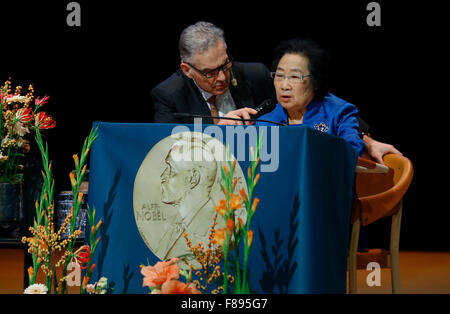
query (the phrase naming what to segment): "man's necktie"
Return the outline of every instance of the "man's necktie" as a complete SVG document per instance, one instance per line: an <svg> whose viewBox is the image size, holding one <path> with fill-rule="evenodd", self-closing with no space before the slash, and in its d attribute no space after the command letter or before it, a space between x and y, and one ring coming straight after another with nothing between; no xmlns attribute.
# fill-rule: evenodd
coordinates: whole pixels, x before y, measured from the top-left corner
<svg viewBox="0 0 450 314"><path fill-rule="evenodd" d="M212 95L208 100L209 103L211 108L211 116L219 116L219 112L215 104L216 96L217 95ZM214 124L217 124L219 121L219 119L213 119Z"/></svg>

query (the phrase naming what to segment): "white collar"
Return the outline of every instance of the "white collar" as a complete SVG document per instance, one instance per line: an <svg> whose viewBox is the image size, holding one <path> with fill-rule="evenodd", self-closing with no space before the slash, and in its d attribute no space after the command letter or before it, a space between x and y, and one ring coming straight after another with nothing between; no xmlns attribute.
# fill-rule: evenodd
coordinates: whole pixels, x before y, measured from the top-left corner
<svg viewBox="0 0 450 314"><path fill-rule="evenodd" d="M233 99L231 95L230 89L229 89L224 93L225 94L217 95L216 99L215 104L219 112L219 116L223 116L230 111L235 110L236 106ZM205 91L199 87L195 80L192 77L192 79L199 90L207 105L209 109L211 109L211 105L208 101L211 96L213 96L214 95L210 93Z"/></svg>

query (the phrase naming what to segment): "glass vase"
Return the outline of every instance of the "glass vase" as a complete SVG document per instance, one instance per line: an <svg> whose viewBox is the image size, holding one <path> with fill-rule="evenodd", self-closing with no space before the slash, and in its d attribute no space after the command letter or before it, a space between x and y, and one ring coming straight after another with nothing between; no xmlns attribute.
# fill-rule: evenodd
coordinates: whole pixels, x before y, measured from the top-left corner
<svg viewBox="0 0 450 314"><path fill-rule="evenodd" d="M23 191L22 184L0 183L0 236L4 238L14 238L20 236L19 231L23 218L24 220L23 199Z"/></svg>

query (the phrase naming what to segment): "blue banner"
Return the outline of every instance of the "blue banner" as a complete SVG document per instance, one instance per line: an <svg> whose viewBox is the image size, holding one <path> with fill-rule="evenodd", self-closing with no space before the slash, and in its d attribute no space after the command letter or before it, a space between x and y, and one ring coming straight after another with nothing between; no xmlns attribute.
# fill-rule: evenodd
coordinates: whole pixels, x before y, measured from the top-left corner
<svg viewBox="0 0 450 314"><path fill-rule="evenodd" d="M92 282L104 275L114 287L114 293L148 293L149 289L143 285L140 265L154 264L158 261L183 254L187 249L183 233L187 231L193 243L206 240L218 199L224 197L220 187L220 170L225 163L227 146L237 161L236 175L239 179L237 189L247 189L245 175L250 162L250 147L256 145L256 134L262 135L263 145L261 150L260 177L254 196L261 200L251 223L254 237L249 263L251 288L254 293L345 293L348 245L350 232L350 219L357 154L351 146L342 139L304 126L294 127L275 127L154 124L133 124L96 122L99 135L92 148L90 163L89 205L96 210L98 219L102 219L101 238L94 257L95 269ZM246 220L246 215L243 210L236 214ZM220 216L218 228L225 225ZM189 163L185 158L193 158Z"/></svg>

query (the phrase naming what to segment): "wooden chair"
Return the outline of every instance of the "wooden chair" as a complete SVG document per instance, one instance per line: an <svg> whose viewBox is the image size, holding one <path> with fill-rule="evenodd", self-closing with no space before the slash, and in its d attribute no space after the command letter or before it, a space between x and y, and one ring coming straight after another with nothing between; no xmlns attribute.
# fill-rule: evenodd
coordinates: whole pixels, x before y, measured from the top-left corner
<svg viewBox="0 0 450 314"><path fill-rule="evenodd" d="M413 166L409 159L403 156L394 154L388 154L383 157L386 167L364 158L359 158L356 172L356 188L357 198L354 204L351 221L352 225L352 231L350 243L348 264L349 278L349 294L357 293L357 269L366 269L368 262L375 262L379 263L381 268L391 268L392 290L393 293L399 293L400 285L399 260L399 247L402 207L402 200L411 183L413 175ZM376 249L372 249L365 253L357 252L360 229L361 225L366 226L384 217L392 217L390 236L390 244L388 250Z"/></svg>

